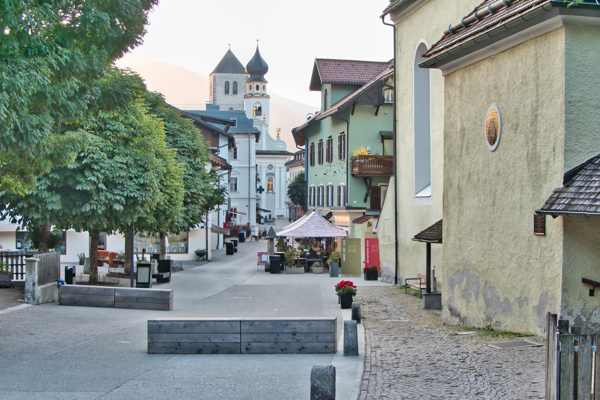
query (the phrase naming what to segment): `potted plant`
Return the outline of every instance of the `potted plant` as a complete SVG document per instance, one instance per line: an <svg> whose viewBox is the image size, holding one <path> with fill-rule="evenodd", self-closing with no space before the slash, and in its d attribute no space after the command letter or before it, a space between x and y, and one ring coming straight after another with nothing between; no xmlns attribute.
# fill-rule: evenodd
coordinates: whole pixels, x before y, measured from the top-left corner
<svg viewBox="0 0 600 400"><path fill-rule="evenodd" d="M8 265L4 264L2 260L0 260L0 287L8 287L11 285L12 277L13 274Z"/></svg>
<svg viewBox="0 0 600 400"><path fill-rule="evenodd" d="M77 256L79 261L79 265L84 265L85 263L85 253L78 253Z"/></svg>
<svg viewBox="0 0 600 400"><path fill-rule="evenodd" d="M286 272L289 274L297 274L304 273L304 268L299 265L298 257L298 253L296 249L290 246L285 252L285 256L287 264Z"/></svg>
<svg viewBox="0 0 600 400"><path fill-rule="evenodd" d="M378 278L378 270L376 266L368 266L363 269L364 275L364 279L367 280L377 280Z"/></svg>
<svg viewBox="0 0 600 400"><path fill-rule="evenodd" d="M331 277L337 277L339 274L339 264L341 260L341 254L337 251L333 251L329 256L327 261L329 265L330 278Z"/></svg>
<svg viewBox="0 0 600 400"><path fill-rule="evenodd" d="M322 263L320 262L316 262L312 264L312 272L316 274L319 274L324 272L324 267Z"/></svg>
<svg viewBox="0 0 600 400"><path fill-rule="evenodd" d="M357 292L356 286L354 285L352 281L347 281L343 280L335 285L335 289L338 296L340 300L341 308L344 309L348 309L352 307L353 296L355 296Z"/></svg>

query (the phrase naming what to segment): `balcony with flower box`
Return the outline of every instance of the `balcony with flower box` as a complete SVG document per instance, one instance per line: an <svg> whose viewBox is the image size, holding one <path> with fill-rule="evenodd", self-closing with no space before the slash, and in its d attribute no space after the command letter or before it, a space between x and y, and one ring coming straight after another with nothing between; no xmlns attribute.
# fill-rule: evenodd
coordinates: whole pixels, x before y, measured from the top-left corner
<svg viewBox="0 0 600 400"><path fill-rule="evenodd" d="M352 176L373 177L391 177L393 170L393 156L381 155L355 155L352 159Z"/></svg>

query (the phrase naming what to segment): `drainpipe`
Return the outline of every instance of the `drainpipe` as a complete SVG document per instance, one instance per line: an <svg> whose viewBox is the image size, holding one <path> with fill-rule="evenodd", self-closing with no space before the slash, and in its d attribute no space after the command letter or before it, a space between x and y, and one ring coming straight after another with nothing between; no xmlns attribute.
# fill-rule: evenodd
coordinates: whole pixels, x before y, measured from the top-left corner
<svg viewBox="0 0 600 400"><path fill-rule="evenodd" d="M393 97L394 101L393 106L393 177L395 193L394 194L394 219L395 255L395 266L394 285L398 285L398 265L399 267L398 258L398 252L399 248L398 243L398 203L397 168L397 152L396 143L397 145L396 135L397 131L396 126L396 106L397 102L396 91L397 82L396 78L397 70L395 60L396 62L396 32L394 24L392 24L385 22L385 14L381 18L383 24L393 28L393 37L394 61L393 80L394 84L393 91Z"/></svg>
<svg viewBox="0 0 600 400"><path fill-rule="evenodd" d="M252 137L250 133L248 133L248 188L248 213L247 211L248 224L250 224L251 206L251 186L253 182L251 178L251 143ZM256 185L256 179L254 179L254 185ZM255 174L256 176L256 171Z"/></svg>

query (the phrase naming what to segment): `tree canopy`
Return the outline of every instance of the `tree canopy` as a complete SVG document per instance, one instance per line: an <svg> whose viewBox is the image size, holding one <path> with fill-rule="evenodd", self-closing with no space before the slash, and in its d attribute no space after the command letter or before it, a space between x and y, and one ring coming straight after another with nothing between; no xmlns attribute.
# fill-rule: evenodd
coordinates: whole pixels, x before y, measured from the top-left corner
<svg viewBox="0 0 600 400"><path fill-rule="evenodd" d="M306 211L306 190L305 186L304 173L299 173L301 174L296 175L292 181L288 186L288 196L292 204L296 205L301 207L303 211Z"/></svg>
<svg viewBox="0 0 600 400"><path fill-rule="evenodd" d="M23 193L37 177L54 165L71 161L78 149L86 146L85 132L81 128L81 121L85 119L90 105L102 91L97 87L108 66L127 51L141 43L149 11L159 0L12 0L4 2L0 10L0 136L0 191Z"/></svg>

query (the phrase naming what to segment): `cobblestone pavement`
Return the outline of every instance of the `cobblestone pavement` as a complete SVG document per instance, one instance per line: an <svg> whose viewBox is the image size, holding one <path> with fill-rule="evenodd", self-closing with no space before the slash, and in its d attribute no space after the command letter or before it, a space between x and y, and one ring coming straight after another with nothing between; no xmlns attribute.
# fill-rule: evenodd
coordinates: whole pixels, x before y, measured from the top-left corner
<svg viewBox="0 0 600 400"><path fill-rule="evenodd" d="M490 343L524 339L504 336L497 336L481 330L472 335L456 335L463 330L442 326L440 315L422 308L421 301L416 297L404 294L403 290L396 287L360 287L355 301L360 303L366 338L365 367L359 400L379 399L483 399L487 400L508 399L544 399L545 359L545 347L523 347L500 350L486 345ZM541 345L545 342L537 340Z"/></svg>

